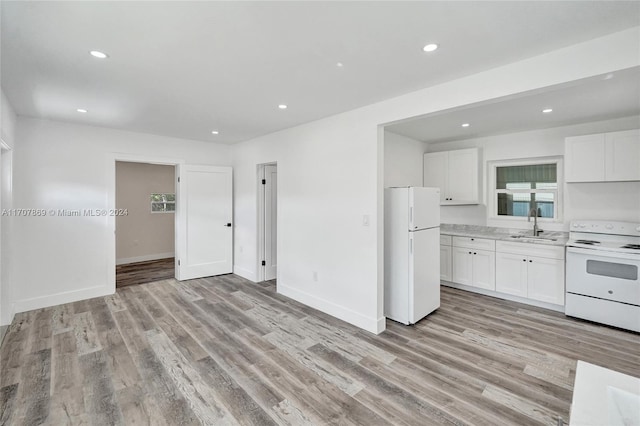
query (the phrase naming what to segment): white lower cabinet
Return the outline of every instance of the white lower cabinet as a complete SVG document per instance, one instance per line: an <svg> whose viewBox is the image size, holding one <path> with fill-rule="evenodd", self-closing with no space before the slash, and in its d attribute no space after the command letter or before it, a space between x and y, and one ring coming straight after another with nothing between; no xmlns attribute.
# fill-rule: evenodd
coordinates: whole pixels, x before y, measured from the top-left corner
<svg viewBox="0 0 640 426"><path fill-rule="evenodd" d="M495 290L495 252L483 250L461 247L453 247L453 257L452 280L453 282L490 290Z"/></svg>
<svg viewBox="0 0 640 426"><path fill-rule="evenodd" d="M446 281L452 281L452 247L448 245L444 245L440 244L440 279Z"/></svg>
<svg viewBox="0 0 640 426"><path fill-rule="evenodd" d="M527 261L526 256L508 253L496 253L496 291L522 297L527 297Z"/></svg>
<svg viewBox="0 0 640 426"><path fill-rule="evenodd" d="M529 244L502 242L498 241L496 245L496 291L552 304L559 305L564 305L564 252L562 247L544 247ZM536 256L528 255L535 252Z"/></svg>
<svg viewBox="0 0 640 426"><path fill-rule="evenodd" d="M453 282L467 285L471 285L472 281L472 265L471 250L466 248L453 247L452 264L452 274Z"/></svg>
<svg viewBox="0 0 640 426"><path fill-rule="evenodd" d="M564 260L533 257L529 259L528 272L528 288L527 297L535 300L560 305L564 305L565 288L564 285Z"/></svg>
<svg viewBox="0 0 640 426"><path fill-rule="evenodd" d="M564 305L565 287L564 246L548 246L539 244L494 240L485 238L463 237L443 235L440 242L441 270L441 280L495 292L495 296L500 297L499 293L506 294L555 305Z"/></svg>

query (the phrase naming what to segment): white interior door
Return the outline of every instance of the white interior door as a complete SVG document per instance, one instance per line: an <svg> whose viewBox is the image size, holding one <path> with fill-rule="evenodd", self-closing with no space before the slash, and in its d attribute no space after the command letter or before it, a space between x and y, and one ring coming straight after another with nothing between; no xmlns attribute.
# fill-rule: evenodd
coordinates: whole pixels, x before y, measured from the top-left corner
<svg viewBox="0 0 640 426"><path fill-rule="evenodd" d="M265 234L264 238L265 268L265 272L264 277L265 281L275 279L277 275L277 182L277 166L273 165L266 165L264 169L265 182L264 187L264 208L265 206L264 219L265 223L264 228Z"/></svg>
<svg viewBox="0 0 640 426"><path fill-rule="evenodd" d="M177 199L177 234L176 279L182 280L232 273L232 168L225 167L182 165L179 169L179 175Z"/></svg>

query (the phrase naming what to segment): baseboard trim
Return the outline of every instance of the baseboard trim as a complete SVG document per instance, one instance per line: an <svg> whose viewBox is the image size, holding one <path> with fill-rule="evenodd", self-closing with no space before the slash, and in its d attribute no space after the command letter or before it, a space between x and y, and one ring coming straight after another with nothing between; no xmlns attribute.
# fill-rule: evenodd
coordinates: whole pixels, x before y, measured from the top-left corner
<svg viewBox="0 0 640 426"><path fill-rule="evenodd" d="M321 298L288 286L278 283L277 286L277 292L316 309L356 326L372 333L378 334L385 330L385 317L376 319L365 316L357 312Z"/></svg>
<svg viewBox="0 0 640 426"><path fill-rule="evenodd" d="M234 274L253 282L257 282L256 276L255 272L245 268L243 268L237 265L233 265L233 272Z"/></svg>
<svg viewBox="0 0 640 426"><path fill-rule="evenodd" d="M168 258L175 257L175 252L168 252L166 253L162 253L126 258L116 259L116 265L120 265L141 262L155 260L163 259Z"/></svg>
<svg viewBox="0 0 640 426"><path fill-rule="evenodd" d="M563 313L565 312L564 305L558 305L537 301L532 299L524 298L503 293L469 286L445 281L441 281L441 285L454 288L476 293L488 296L520 303L543 308Z"/></svg>
<svg viewBox="0 0 640 426"><path fill-rule="evenodd" d="M14 312L17 313L53 306L109 295L114 293L114 288L110 286L97 286L78 290L59 293L27 299L19 300L15 302L15 308Z"/></svg>

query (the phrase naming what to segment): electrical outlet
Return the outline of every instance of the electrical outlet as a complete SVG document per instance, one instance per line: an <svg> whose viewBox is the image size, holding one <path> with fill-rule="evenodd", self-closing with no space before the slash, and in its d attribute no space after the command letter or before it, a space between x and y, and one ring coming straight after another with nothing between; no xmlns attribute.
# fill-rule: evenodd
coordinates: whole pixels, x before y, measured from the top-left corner
<svg viewBox="0 0 640 426"><path fill-rule="evenodd" d="M318 280L318 273L317 271L313 271L313 281L317 282Z"/></svg>

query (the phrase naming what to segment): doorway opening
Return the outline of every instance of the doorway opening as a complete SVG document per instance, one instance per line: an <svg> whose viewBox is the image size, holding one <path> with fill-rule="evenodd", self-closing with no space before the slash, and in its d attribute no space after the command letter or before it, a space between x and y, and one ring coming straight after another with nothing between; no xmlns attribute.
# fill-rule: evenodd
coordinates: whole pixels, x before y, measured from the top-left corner
<svg viewBox="0 0 640 426"><path fill-rule="evenodd" d="M258 281L272 281L275 283L277 276L277 163L269 163L258 165L258 253Z"/></svg>
<svg viewBox="0 0 640 426"><path fill-rule="evenodd" d="M175 277L175 251L176 169L175 165L120 161L116 161L116 183L115 204L116 238L116 288L164 280Z"/></svg>

